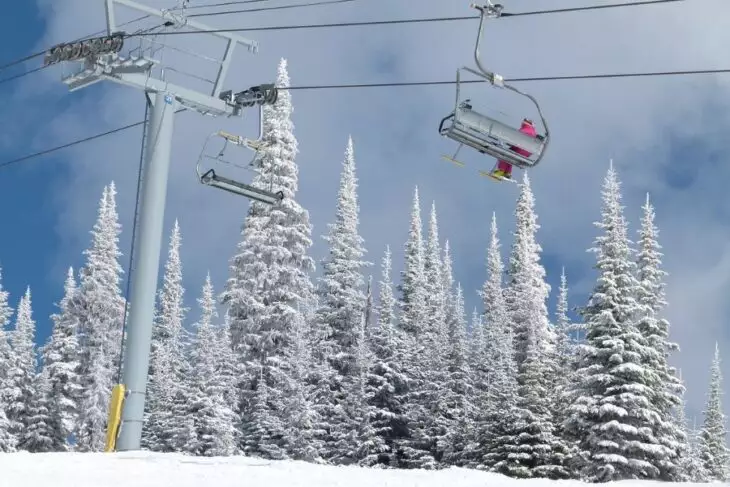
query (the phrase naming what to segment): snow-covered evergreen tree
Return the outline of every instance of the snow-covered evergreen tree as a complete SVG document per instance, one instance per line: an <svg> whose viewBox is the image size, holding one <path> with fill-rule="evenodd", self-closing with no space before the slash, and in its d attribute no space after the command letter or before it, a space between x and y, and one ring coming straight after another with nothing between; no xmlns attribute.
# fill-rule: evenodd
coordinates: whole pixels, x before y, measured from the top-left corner
<svg viewBox="0 0 730 487"><path fill-rule="evenodd" d="M287 437L287 421L283 416L286 409L280 369L267 364L258 368L256 388L251 397L251 403L246 413L246 420L243 424L242 435L242 448L244 453L251 456L257 456L277 460L288 459L287 450L288 446ZM264 368L269 369L270 379L264 376Z"/></svg>
<svg viewBox="0 0 730 487"><path fill-rule="evenodd" d="M565 423L566 433L576 440L580 459L579 468L584 479L592 481L608 481L639 478L657 479L664 458L672 453L659 443L653 432L658 418L658 410L653 404L652 386L656 378L654 372L645 365L650 349L633 321L640 308L635 296L638 288L621 200L620 184L616 173L611 165L605 179L602 191L603 201L601 222L597 223L603 234L596 238L594 251L597 255L598 279L587 305L582 312L587 328L586 342L579 358L575 398L568 411L569 416Z"/></svg>
<svg viewBox="0 0 730 487"><path fill-rule="evenodd" d="M376 310L378 318L377 324L379 328L386 325L391 327L395 326L396 320L396 308L397 302L393 290L393 283L391 275L392 271L392 254L389 246L387 246L382 260L382 276L379 285L379 298Z"/></svg>
<svg viewBox="0 0 730 487"><path fill-rule="evenodd" d="M323 263L323 273L318 290L320 307L316 319L322 343L318 344L319 348L325 347L333 373L328 375L329 387L333 394L328 400L333 401L331 415L326 413L325 418L331 426L330 433L325 439L325 459L350 457L352 447L347 439L356 427L354 420L345 410L344 404L348 399L348 389L352 387L357 373L357 346L361 320L365 311L366 297L363 291L364 280L363 268L370 264L362 260L364 255L363 239L359 233L359 207L357 199L357 183L353 142L350 136L345 150L335 215L335 222L329 225L329 233L324 237L329 247L329 254ZM342 447L350 452L341 451Z"/></svg>
<svg viewBox="0 0 730 487"><path fill-rule="evenodd" d="M120 253L118 243L121 229L116 208L116 190L113 182L104 188L98 211L97 220L91 232L92 238L91 246L84 252L86 263L80 272L79 287L69 311L78 318L79 338L82 352L80 370L82 390L79 408L80 413L75 433L78 451L102 451L104 447L110 394L119 367L124 301L120 287L122 268L119 262Z"/></svg>
<svg viewBox="0 0 730 487"><path fill-rule="evenodd" d="M719 347L716 343L714 356L711 367L711 376L706 405L704 412L704 422L699 435L699 455L708 481L727 481L730 477L728 470L730 459L730 452L727 445L727 435L726 420L721 403L722 389L722 375L721 371Z"/></svg>
<svg viewBox="0 0 730 487"><path fill-rule="evenodd" d="M28 287L24 295L20 300L15 323L15 328L10 337L10 343L14 353L14 359L9 372L9 385L10 399L7 410L8 418L12 425L13 431L18 440L18 449L29 451L33 446L25 435L32 422L33 412L33 400L37 397L36 386L36 370L37 366L36 349L34 341L35 337L36 324L32 315L32 307L30 286Z"/></svg>
<svg viewBox="0 0 730 487"><path fill-rule="evenodd" d="M474 371L476 379L475 383L481 390L476 399L477 414L475 418L476 446L472 454L474 466L503 472L510 455L510 449L514 441L514 427L519 418L517 406L517 371L514 356L514 340L508 313L502 279L504 266L501 255L496 215L492 214L490 242L487 253L487 279L480 293L484 307L480 330L473 331L476 335L474 355L481 366Z"/></svg>
<svg viewBox="0 0 730 487"><path fill-rule="evenodd" d="M541 248L536 239L536 233L539 228L535 211L535 203L528 174L524 173L522 188L515 210L516 224L513 243L509 261L509 282L505 293L508 311L515 339L515 358L519 367L526 356L527 344L532 339L529 334L534 333L535 344L541 352L539 356L545 358L553 345L552 334L548 318L546 301L551 288L545 281L545 271L540 261Z"/></svg>
<svg viewBox="0 0 730 487"><path fill-rule="evenodd" d="M236 449L236 419L233 410L226 397L229 388L233 385L230 377L224 372L225 360L231 356L226 352L230 345L226 340L225 329L218 333L214 321L217 316L212 282L208 274L198 302L202 313L196 325L196 331L191 358L193 366L193 382L190 412L193 417L196 434L193 450L187 450L195 455L206 456L226 456L234 454Z"/></svg>
<svg viewBox="0 0 730 487"><path fill-rule="evenodd" d="M438 220L435 203L433 201L430 214L428 234L424 251L424 271L426 295L426 314L424 342L428 344L429 360L429 368L433 371L439 371L443 369L446 355L438 344L444 343L448 336L448 329L446 321L446 309L448 302L447 290L444 289L444 266L441 256L441 248L439 238ZM443 377L434 376L432 380L443 380Z"/></svg>
<svg viewBox="0 0 730 487"><path fill-rule="evenodd" d="M405 262L404 269L401 273L402 278L398 288L401 293L401 305L400 326L410 337L419 336L425 320L425 307L426 301L425 288L424 247L422 235L422 225L419 192L417 186L414 190L409 235L405 247Z"/></svg>
<svg viewBox="0 0 730 487"><path fill-rule="evenodd" d="M467 437L465 445L453 464L464 467L477 468L483 465L483 457L485 453L483 432L486 427L486 420L487 412L485 408L487 399L486 364L485 360L486 354L484 316L474 306L467 335L467 361L470 374L467 400L469 407Z"/></svg>
<svg viewBox="0 0 730 487"><path fill-rule="evenodd" d="M45 370L41 373L35 374L33 381L33 396L31 401L28 405L28 414L26 424L20 435L20 447L24 450L35 453L39 453L61 451L66 449L66 438L64 434L63 421L59 410L51 407L51 385L47 371Z"/></svg>
<svg viewBox="0 0 730 487"><path fill-rule="evenodd" d="M704 467L697 451L694 432L691 431L686 417L686 402L684 396L684 392L680 397L680 404L676 406L673 412L673 421L677 429L682 431L687 441L679 445L677 462L679 468L677 478L677 482L706 482L706 476ZM681 373L679 378L681 381Z"/></svg>
<svg viewBox="0 0 730 487"><path fill-rule="evenodd" d="M356 357L354 374L348 378L345 398L342 405L352 426L349 431L341 431L336 445L337 456L333 459L335 463L344 464L352 464L361 461L372 454L370 439L376 436L374 426L370 421L374 408L367 402L367 384L369 377L368 373L374 358L370 349L366 334L365 317L364 312L361 317L356 347Z"/></svg>
<svg viewBox="0 0 730 487"><path fill-rule="evenodd" d="M372 327L373 304L373 296L372 275L369 275L366 293L366 298L364 315L365 321L366 332L366 336L369 336L370 331Z"/></svg>
<svg viewBox="0 0 730 487"><path fill-rule="evenodd" d="M307 324L304 319L304 313L299 313L293 325L291 345L287 351L288 363L290 367L288 371L287 398L285 407L286 427L286 441L289 458L313 462L320 462L323 449L322 439L327 433L318 429L322 421L312 402L315 398L313 385L308 381L309 371L312 362L311 353L309 348Z"/></svg>
<svg viewBox="0 0 730 487"><path fill-rule="evenodd" d="M441 261L442 265L441 275L442 279L442 291L444 299L444 324L443 329L447 335L454 325L455 320L459 319L456 300L456 296L454 288L453 263L449 241L448 238L445 242Z"/></svg>
<svg viewBox="0 0 730 487"><path fill-rule="evenodd" d="M170 239L162 286L158 296L158 303L153 338L150 373L148 377L149 387L146 408L146 423L143 432L146 447L156 451L185 451L184 445L194 442L189 427L184 420L187 415L191 371L185 351L188 340L183 324L187 310L184 306L184 290L182 278L182 265L180 257L181 236L178 221L175 220Z"/></svg>
<svg viewBox="0 0 730 487"><path fill-rule="evenodd" d="M81 351L78 334L79 328L79 321L74 312L72 304L76 296L77 288L73 270L70 266L68 270L64 288L64 295L58 306L59 312L51 316L53 323L53 329L48 342L42 351L43 361L43 372L46 376L49 397L48 401L49 415L60 420L54 423L61 429L53 433L55 438L63 438L63 443L54 445L53 451L66 451L68 447L68 440L73 431L79 415L79 404L82 393L82 388L80 372L81 364Z"/></svg>
<svg viewBox="0 0 730 487"><path fill-rule="evenodd" d="M575 368L577 364L577 356L579 352L578 341L576 335L578 328L572 321L568 315L568 285L564 267L561 276L558 298L556 306L556 316L555 325L556 341L555 354L556 362L555 387L556 391L554 396L553 409L554 422L557 434L563 437L563 423L567 417L567 408L575 398L571 394L574 389L570 386L575 383Z"/></svg>
<svg viewBox="0 0 730 487"><path fill-rule="evenodd" d="M446 369L448 374L445 391L445 402L448 413L447 433L444 439L444 460L447 464L465 466L469 461L462 456L471 439L471 421L473 413L471 400L473 396L471 371L468 359L467 328L467 319L465 313L463 291L458 283L454 305L454 319L449 322Z"/></svg>
<svg viewBox="0 0 730 487"><path fill-rule="evenodd" d="M568 290L567 279L564 267L562 270L558 298L556 306L556 318L555 325L557 338L556 349L559 365L564 381L569 381L568 377L572 367L573 359L577 352L577 348L575 340L571 333L574 331L572 320L568 317Z"/></svg>
<svg viewBox="0 0 730 487"><path fill-rule="evenodd" d="M365 390L365 395L368 406L368 420L373 433L367 445L368 453L359 462L364 465L374 466L397 467L399 463L398 446L407 436L406 404L407 398L407 379L404 369L405 362L408 358L406 353L404 332L396 326L395 306L396 302L393 292L392 271L392 258L390 247L387 245L382 261L382 275L379 284L379 298L377 307L378 325L372 331L371 340L372 359L368 372Z"/></svg>
<svg viewBox="0 0 730 487"><path fill-rule="evenodd" d="M399 441L398 448L400 452L399 464L400 468L435 468L436 462L433 456L434 446L434 439L427 427L430 413L428 399L424 394L427 389L427 355L430 350L428 339L427 293L425 267L426 246L424 245L419 193L417 186L414 191L409 234L405 246L405 263L399 288L402 294L401 304L402 310L399 324L404 333L404 344L408 361L404 363L404 371L408 379L408 390L406 404L406 415L408 419L408 430L407 437Z"/></svg>
<svg viewBox="0 0 730 487"><path fill-rule="evenodd" d="M283 89L275 105L263 107L263 148L256 164L258 173L252 183L256 187L282 191L285 199L279 204L272 206L256 202L250 204L240 242L230 264L230 275L220 299L226 307L226 322L230 325L231 338L240 366L239 380L241 423L246 425L242 444L249 453L259 448L261 454L280 457L283 447L277 438L283 428L284 403L278 399L275 383L291 340L291 330L306 306L315 301L310 272L314 270L314 261L307 253L312 244L309 214L296 200L298 185L298 168L295 161L297 142L293 132L291 93ZM280 62L276 84L284 89L290 85L286 59ZM274 444L271 449L260 442L260 438L271 438ZM262 377L266 387L260 388Z"/></svg>
<svg viewBox="0 0 730 487"><path fill-rule="evenodd" d="M479 405L480 409L486 412L490 409L492 402L504 387L502 374L509 368L513 368L511 362L514 358L501 355L506 352L503 342L507 334L512 334L509 312L506 306L506 290L503 286L504 265L502 259L496 214L493 212L490 230L490 241L487 252L487 278L480 292L484 308L484 315L482 336L478 338L482 345L477 350L479 364L475 372L476 386L483 391L484 397Z"/></svg>
<svg viewBox="0 0 730 487"><path fill-rule="evenodd" d="M647 365L654 372L653 395L652 403L658 409L659 417L653 431L659 442L667 448L669 453L663 459L660 465L660 479L667 481L677 481L683 476L678 463L679 451L686 448L687 440L684 430L677 427L673 417L673 410L680 406L681 398L684 388L677 376L674 368L669 365L668 360L670 352L679 350L678 345L669 341L669 323L661 314L666 303L664 289L664 277L667 273L662 268L660 246L658 242L658 229L655 224L655 212L647 194L639 231L639 250L637 258L637 275L639 283L637 299L641 308L639 320L637 324L639 330L646 339L650 348L647 357Z"/></svg>
<svg viewBox="0 0 730 487"><path fill-rule="evenodd" d="M11 364L15 361L13 350L11 348L8 334L6 333L13 311L9 304L9 293L3 288L2 279L2 270L0 267L0 453L13 452L17 445L17 438L12 427L12 423L8 418L8 408L9 404L12 399L12 390L9 374L11 368Z"/></svg>
<svg viewBox="0 0 730 487"><path fill-rule="evenodd" d="M454 417L450 408L448 386L448 347L442 346L449 342L449 329L446 320L447 305L454 306L454 298L446 293L443 277L444 267L442 261L436 207L433 201L431 208L428 231L424 252L424 267L426 302L426 313L419 341L425 348L422 367L423 381L420 385L419 400L424 414L422 418L413 417L417 423L421 424L424 443L430 443L430 452L433 459L427 457L425 461L428 466L438 466L442 459L450 441L446 436L454 421Z"/></svg>
<svg viewBox="0 0 730 487"><path fill-rule="evenodd" d="M329 255L323 263L323 274L318 291L320 298L320 309L318 319L332 330L331 339L333 343L332 355L330 359L335 370L342 376L350 376L356 360L356 345L366 297L363 291L364 280L362 268L369 264L362 260L365 253L363 239L359 233L359 207L357 199L357 183L353 142L350 136L345 152L336 209L335 222L329 225L329 234L324 237L329 247Z"/></svg>
<svg viewBox="0 0 730 487"><path fill-rule="evenodd" d="M509 370L514 371L512 351L514 346L506 347L506 337L511 336L508 311L507 313L503 283L504 266L502 259L496 216L493 212L490 227L490 240L487 250L486 265L487 277L479 293L482 300L484 310L478 321L474 316L472 332L472 370L475 390L474 397L474 450L471 454L473 467L481 466L486 453L486 438L493 438L496 432L492 428L497 426L496 404L503 393L516 393L516 389L507 392L508 380L503 374ZM502 356L503 353L510 353L508 357ZM510 383L508 387L517 387ZM508 408L507 413L513 413ZM514 403L507 406L513 407Z"/></svg>
<svg viewBox="0 0 730 487"><path fill-rule="evenodd" d="M518 394L517 369L514 357L514 338L510 329L489 335L493 345L492 352L497 358L493 366L494 373L490 375L489 391L486 406L487 413L483 424L478 431L480 444L484 446L484 452L479 467L506 474L514 474L514 446L519 430L520 420L526 413L518 408Z"/></svg>
<svg viewBox="0 0 730 487"><path fill-rule="evenodd" d="M12 426L5 412L4 405L2 405L0 411L0 453L8 453L16 451L17 443L17 438L12 430Z"/></svg>
<svg viewBox="0 0 730 487"><path fill-rule="evenodd" d="M686 474L689 478L688 481L700 483L708 482L708 474L703 463L701 454L700 433L695 426L688 431L689 449L688 461L684 466Z"/></svg>
<svg viewBox="0 0 730 487"><path fill-rule="evenodd" d="M567 447L556 434L553 413L555 409L551 401L556 400L549 392L554 384L557 367L546 302L550 289L545 280L545 270L540 261L541 246L536 240L536 233L539 227L534 207L534 198L527 173L525 173L520 196L517 203L515 239L510 259L510 282L507 291L511 326L517 336L515 348L518 352L517 368L519 420L513 425L515 435L512 446L503 445L512 455L499 466L498 470L508 475L526 478L531 477L568 478L568 472L565 466Z"/></svg>

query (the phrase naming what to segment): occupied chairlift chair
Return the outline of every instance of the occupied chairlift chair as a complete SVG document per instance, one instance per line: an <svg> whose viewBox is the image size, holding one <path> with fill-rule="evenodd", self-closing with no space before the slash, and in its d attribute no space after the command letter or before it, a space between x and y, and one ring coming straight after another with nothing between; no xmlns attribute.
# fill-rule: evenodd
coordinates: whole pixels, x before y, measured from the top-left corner
<svg viewBox="0 0 730 487"><path fill-rule="evenodd" d="M225 164L253 172L253 166L259 154L264 147L263 139L263 104L259 104L259 133L256 141L238 135L234 135L224 131L218 131L210 134L207 138L196 164L196 172L201 183L213 187L263 203L272 205L284 199L283 191L273 192L273 173L269 184L269 190L263 190L246 183L218 175L213 167L204 170L204 162L211 161L215 164ZM255 152L251 161L245 166L224 159L225 153L229 143L239 146L243 146ZM272 86L264 85L252 88L244 95L252 100L251 105L256 104L257 100L266 99L268 104L273 104L279 92ZM212 138L223 139L223 145L215 156L205 153ZM221 93L221 98L233 96L230 92Z"/></svg>
<svg viewBox="0 0 730 487"><path fill-rule="evenodd" d="M515 166L525 169L535 167L543 157L550 140L548 125L535 98L505 83L503 77L485 69L480 60L480 45L483 34L484 17L495 18L500 17L503 6L489 2L484 6L470 5L481 12L479 28L474 54L474 58L479 72L467 67L457 68L456 85L456 101L454 111L442 120L439 127L439 134L460 143L453 157L443 156L447 160L463 166L456 158L462 146L466 145L480 152L505 161ZM529 136L512 127L473 110L470 100L460 101L460 90L461 78L460 74L462 69L487 80L493 86L505 88L530 99L536 107L545 131L544 136L539 135L535 138ZM520 147L531 153L529 158L510 150L510 146ZM491 176L489 172L480 174Z"/></svg>

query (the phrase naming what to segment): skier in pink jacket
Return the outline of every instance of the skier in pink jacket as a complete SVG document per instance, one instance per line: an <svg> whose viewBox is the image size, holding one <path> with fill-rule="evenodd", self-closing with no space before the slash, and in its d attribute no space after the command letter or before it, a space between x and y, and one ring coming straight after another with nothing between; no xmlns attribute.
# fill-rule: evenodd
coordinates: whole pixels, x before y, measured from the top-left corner
<svg viewBox="0 0 730 487"><path fill-rule="evenodd" d="M503 160L498 160L497 168L493 173L494 176L501 178L511 179L513 165ZM532 121L526 118L523 120L519 131L533 137L538 137ZM531 153L526 150L516 146L510 146L510 150L519 154L525 157L531 156Z"/></svg>

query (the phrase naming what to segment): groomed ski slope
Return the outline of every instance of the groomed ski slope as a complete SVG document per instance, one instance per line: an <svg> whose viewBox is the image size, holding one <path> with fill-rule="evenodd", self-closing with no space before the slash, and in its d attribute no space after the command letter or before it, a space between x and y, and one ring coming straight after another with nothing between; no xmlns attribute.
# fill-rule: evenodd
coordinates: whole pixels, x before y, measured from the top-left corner
<svg viewBox="0 0 730 487"><path fill-rule="evenodd" d="M169 454L136 452L135 453L97 454L59 453L37 454L22 453L0 454L0 486L5 487L239 487L512 487L549 487L557 483L562 487L586 485L576 481L516 480L493 474L455 468L440 471L406 470L400 471L314 465L302 462L284 461L268 461L243 457L223 458L206 458ZM654 482L624 481L610 485L625 487L667 485ZM680 484L685 487L702 484Z"/></svg>

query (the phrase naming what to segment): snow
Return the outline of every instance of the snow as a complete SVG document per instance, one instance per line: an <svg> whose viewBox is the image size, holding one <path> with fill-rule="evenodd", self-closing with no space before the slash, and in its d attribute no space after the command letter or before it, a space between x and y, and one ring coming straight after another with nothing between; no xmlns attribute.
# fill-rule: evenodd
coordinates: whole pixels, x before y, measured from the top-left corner
<svg viewBox="0 0 730 487"><path fill-rule="evenodd" d="M268 461L250 457L206 458L148 452L110 453L45 453L41 454L15 453L0 455L0 469L5 487L44 487L50 485L57 487L239 487L384 487L438 487L447 486L470 487L564 487L587 485L577 481L523 480L510 479L500 475L458 468L434 471L420 470L393 470L327 466L295 461ZM654 482L632 481L614 482L619 487L648 487ZM686 483L681 485L690 487L701 484Z"/></svg>

